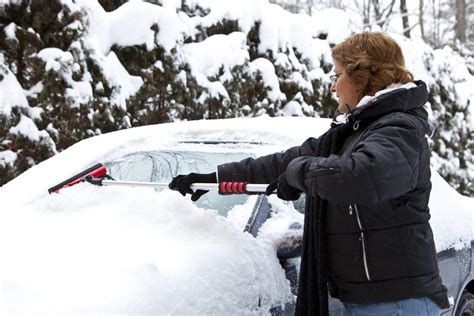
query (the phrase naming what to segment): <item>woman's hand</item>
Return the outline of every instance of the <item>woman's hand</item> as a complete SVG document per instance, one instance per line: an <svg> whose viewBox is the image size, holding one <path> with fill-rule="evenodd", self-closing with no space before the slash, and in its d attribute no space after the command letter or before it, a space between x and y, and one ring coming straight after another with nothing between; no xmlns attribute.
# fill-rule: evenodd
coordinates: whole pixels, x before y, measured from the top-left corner
<svg viewBox="0 0 474 316"><path fill-rule="evenodd" d="M195 192L190 188L191 184L196 183L216 183L217 181L216 172L208 174L191 173L187 175L179 175L175 177L171 181L168 186L172 190L178 191L184 196L187 194L191 194L191 201L197 201L200 197L208 192L208 190L196 190Z"/></svg>
<svg viewBox="0 0 474 316"><path fill-rule="evenodd" d="M300 196L302 192L299 190L289 185L286 179L286 173L283 173L278 177L279 178L270 184L269 184L266 190L266 195L268 195L272 194L275 190L276 188L277 192L277 196L281 199L283 200L290 201L297 200Z"/></svg>

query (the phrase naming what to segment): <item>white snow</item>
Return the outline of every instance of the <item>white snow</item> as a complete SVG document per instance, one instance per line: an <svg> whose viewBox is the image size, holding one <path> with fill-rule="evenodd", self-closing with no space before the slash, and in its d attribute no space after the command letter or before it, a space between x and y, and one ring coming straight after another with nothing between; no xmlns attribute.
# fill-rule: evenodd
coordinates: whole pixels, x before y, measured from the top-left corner
<svg viewBox="0 0 474 316"><path fill-rule="evenodd" d="M284 10L280 6L270 3L266 0L229 0L225 1L213 0L195 0L189 2L190 7L198 5L203 9L207 9L211 12L203 17L194 17L183 21L191 33L193 28L200 26L206 27L214 25L223 19L237 20L241 30L247 35L256 22L260 22L258 53L263 54L270 50L275 57L279 52L285 52L297 48L303 59L308 60L311 68L319 67L321 54L325 55L324 60L330 60L329 42L319 40L316 36L327 31L326 20L332 22L328 37L330 44L341 40L350 35L352 29L345 20L348 16L341 10L328 10L315 17L311 17L301 14L293 14ZM298 69L302 65L297 61L293 66ZM212 59L214 55L210 55L207 59Z"/></svg>
<svg viewBox="0 0 474 316"><path fill-rule="evenodd" d="M258 58L249 63L250 72L254 77L258 71L261 76L264 85L269 88L268 94L270 101L285 100L286 96L281 92L278 78L275 73L275 68L273 64L269 60L265 58Z"/></svg>
<svg viewBox="0 0 474 316"><path fill-rule="evenodd" d="M473 116L474 110L474 91L472 88L474 85L474 76L469 73L465 59L463 58L450 47L446 46L440 49L433 49L430 47L419 38L409 39L390 32L390 36L394 37L401 46L405 56L406 66L413 74L415 79L425 81L428 86L437 82L441 82L443 87L447 90L447 93L453 93L452 98L461 109L467 107L470 113L470 120L463 119L468 124L473 128L474 124ZM450 91L451 87L453 91Z"/></svg>
<svg viewBox="0 0 474 316"><path fill-rule="evenodd" d="M131 76L126 70L114 52L110 52L107 56L98 54L94 55L94 57L98 62L106 78L108 83L121 88L113 96L111 102L116 105L126 110L126 102L129 97L134 95L139 89L143 83L141 76Z"/></svg>
<svg viewBox="0 0 474 316"><path fill-rule="evenodd" d="M342 41L357 30L353 27L354 22L353 20L358 18L357 15L352 15L349 13L339 9L332 8L328 8L314 12L311 17L317 31L322 34L327 34L327 39L329 43L336 44Z"/></svg>
<svg viewBox="0 0 474 316"><path fill-rule="evenodd" d="M45 71L49 71L52 70L56 72L60 71L61 67L73 63L73 55L69 52L65 52L58 48L44 48L36 55L45 62Z"/></svg>
<svg viewBox="0 0 474 316"><path fill-rule="evenodd" d="M110 51L113 45L122 46L145 45L148 50L155 48L158 44L168 52L175 47L177 43L181 41L185 27L180 21L175 10L154 5L150 3L138 1L127 2L115 11L107 12L95 1L80 0L75 3L68 3L73 10L83 10L87 12L88 22L87 34L84 39L85 47L92 52L92 58L101 69L110 85L118 88L112 97L111 103L126 110L126 100L137 92L143 83L142 77L136 76L131 76L122 65L115 53ZM76 85L67 93L73 100L79 96L73 90L79 88L82 92L78 92L82 100L87 100L92 89L84 84ZM158 25L159 32L155 33L152 26Z"/></svg>
<svg viewBox="0 0 474 316"><path fill-rule="evenodd" d="M90 103L93 98L93 96L92 87L90 83L85 81L77 82L71 79L70 83L72 87L73 88L66 88L65 95L69 98L73 100L75 105L84 104Z"/></svg>
<svg viewBox="0 0 474 316"><path fill-rule="evenodd" d="M222 83L232 78L232 70L235 66L242 65L249 59L249 56L246 44L246 34L241 32L234 32L228 35L222 35L220 34L211 36L202 42L183 45L182 50L182 58L190 66L192 75L197 79L198 84L208 89L208 95L214 97L223 96L228 99L228 94ZM208 80L214 77L215 81ZM224 74L218 74L222 70Z"/></svg>
<svg viewBox="0 0 474 316"><path fill-rule="evenodd" d="M169 8L165 8L145 2L137 1L126 2L116 10L107 13L96 1L81 0L77 2L83 10L87 11L89 17L88 40L88 46L93 49L99 49L102 54L107 55L114 44L121 46L145 45L149 51L159 43L168 53L182 38L182 33L184 30L177 15L176 11ZM161 31L157 34L155 43L155 33L151 27L156 24Z"/></svg>
<svg viewBox="0 0 474 316"><path fill-rule="evenodd" d="M60 73L70 87L71 88L66 88L65 96L69 98L75 106L79 106L81 104L88 104L93 98L92 88L89 81L75 81L72 77L72 71L79 66L74 61L73 55L68 51L63 51L57 48L44 48L36 55L45 62L45 72L52 71ZM32 91L25 92L25 95L29 95L40 92L43 87L41 80L30 90ZM131 94L135 93L135 90L131 93L126 90L121 95L129 96ZM120 100L123 104L126 101ZM127 88L126 84L123 85ZM126 83L125 79L123 83Z"/></svg>
<svg viewBox="0 0 474 316"><path fill-rule="evenodd" d="M21 86L18 82L14 74L10 70L4 63L4 56L0 52L0 73L3 77L3 80L0 81L0 114L5 114L3 115L9 116L13 107L17 106L21 107L26 108L28 107L28 103Z"/></svg>
<svg viewBox="0 0 474 316"><path fill-rule="evenodd" d="M199 5L201 8L210 10L209 14L203 17L196 17L196 25L201 25L205 27L217 24L223 17L228 19L237 20L241 29L247 34L253 26L255 21L260 19L262 10L264 10L269 3L265 0L229 0L225 1L219 0L191 0L186 2L192 7Z"/></svg>
<svg viewBox="0 0 474 316"><path fill-rule="evenodd" d="M291 101L287 103L282 110L284 114L284 116L304 116L304 114L302 110L299 102L293 101Z"/></svg>
<svg viewBox="0 0 474 316"><path fill-rule="evenodd" d="M246 44L246 34L241 32L234 32L228 35L224 35L220 34L211 36L203 41L198 43L192 43L184 45L182 49L185 59L195 71L209 77L217 76L221 67L225 73L230 73L233 67L242 64L249 59L249 56Z"/></svg>
<svg viewBox="0 0 474 316"><path fill-rule="evenodd" d="M474 91L472 88L474 85L474 76L470 74L466 66L466 63L464 59L456 53L449 47L447 46L442 49L435 50L433 54L433 73L437 73L442 81L445 88L454 87L455 98L458 105L462 108L467 106L470 110L471 118L474 114ZM471 125L471 128L474 128L474 120L471 119L470 122L466 122Z"/></svg>
<svg viewBox="0 0 474 316"><path fill-rule="evenodd" d="M453 247L456 249L462 249L469 245L471 240L474 240L474 198L465 197L456 192L438 173L432 170L432 176L431 180L433 186L429 204L432 217L431 224L434 232L435 242L438 251Z"/></svg>
<svg viewBox="0 0 474 316"><path fill-rule="evenodd" d="M262 227L259 232L259 238L268 240L272 243L277 247L285 242L285 237L287 237L288 231L288 223L299 223L301 228L303 227L304 219L304 215L298 212L294 211L293 204L279 199L275 196L270 196L268 201L272 204L272 208L275 212L272 216L271 220L266 221ZM302 229L297 232L302 234Z"/></svg>
<svg viewBox="0 0 474 316"><path fill-rule="evenodd" d="M42 82L43 81L40 81L28 90L23 90L26 97L35 97L43 90L44 86Z"/></svg>
<svg viewBox="0 0 474 316"><path fill-rule="evenodd" d="M34 141L39 141L41 136L41 135L45 133L44 131L40 132L34 123L32 119L22 114L19 123L15 126L10 128L9 132L13 134L20 134L25 136L31 140Z"/></svg>
<svg viewBox="0 0 474 316"><path fill-rule="evenodd" d="M17 157L17 153L14 152L10 150L6 150L1 152L0 153L0 166L4 166L8 164L11 165L13 164Z"/></svg>
<svg viewBox="0 0 474 316"><path fill-rule="evenodd" d="M12 22L11 23L7 25L4 29L5 34L7 38L14 39L16 39L16 34L15 36L16 30L16 24Z"/></svg>
<svg viewBox="0 0 474 316"><path fill-rule="evenodd" d="M162 312L169 314L234 314L251 313L260 314L275 304L291 299L287 282L270 244L255 239L218 215L216 211L199 209L190 201L171 191L157 193L152 190L104 187L98 188L88 185L80 185L63 192L37 200L33 206L15 207L15 212L1 212L0 237L3 242L1 269L3 307L2 314L27 314L70 315L89 314L112 315L155 315Z"/></svg>

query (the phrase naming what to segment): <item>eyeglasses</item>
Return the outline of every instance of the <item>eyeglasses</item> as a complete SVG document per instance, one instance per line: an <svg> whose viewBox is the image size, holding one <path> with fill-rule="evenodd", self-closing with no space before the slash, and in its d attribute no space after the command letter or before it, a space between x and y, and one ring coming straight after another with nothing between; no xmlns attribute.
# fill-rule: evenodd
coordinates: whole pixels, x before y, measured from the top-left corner
<svg viewBox="0 0 474 316"><path fill-rule="evenodd" d="M330 78L332 84L334 84L341 75L345 73L338 73L340 74L335 74L330 76L329 78Z"/></svg>

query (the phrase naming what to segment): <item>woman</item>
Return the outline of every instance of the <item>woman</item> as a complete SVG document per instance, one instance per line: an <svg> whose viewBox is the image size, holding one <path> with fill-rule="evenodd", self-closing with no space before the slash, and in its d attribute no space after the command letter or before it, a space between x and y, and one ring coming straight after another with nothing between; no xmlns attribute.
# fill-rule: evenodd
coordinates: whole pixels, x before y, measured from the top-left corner
<svg viewBox="0 0 474 316"><path fill-rule="evenodd" d="M170 183L170 188L185 194L190 193L194 201L206 191L193 192L189 185L196 182L242 181L252 183L270 183L267 194L277 190L277 196L285 200L296 200L302 192L306 193L306 205L303 250L296 313L302 315L326 315L328 286L330 294L343 302L345 315L440 315L440 309L449 307L446 290L439 275L432 231L428 222L430 217L428 203L431 188L429 150L426 136L429 129L425 105L428 95L425 83L413 80L413 76L404 66L404 57L398 44L386 34L375 32L364 32L350 37L333 48L332 53L335 64L331 90L339 98L338 113L330 130L317 139L311 137L300 146L291 148L285 152L218 166L217 173L180 175Z"/></svg>

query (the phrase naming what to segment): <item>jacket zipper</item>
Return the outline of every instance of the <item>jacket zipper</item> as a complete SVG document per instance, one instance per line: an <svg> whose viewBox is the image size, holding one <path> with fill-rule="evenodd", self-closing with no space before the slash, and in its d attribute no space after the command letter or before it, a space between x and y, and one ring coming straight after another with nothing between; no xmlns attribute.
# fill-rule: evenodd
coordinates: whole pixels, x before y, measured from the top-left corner
<svg viewBox="0 0 474 316"><path fill-rule="evenodd" d="M354 209L356 216L357 221L360 231L361 229L360 235L360 239L362 244L363 258L365 273L368 280L369 281L371 281L369 272L368 267L367 255L366 251L365 238L359 214L358 209L356 204L354 204L354 208L353 209L351 204L349 207L349 212L351 216Z"/></svg>

